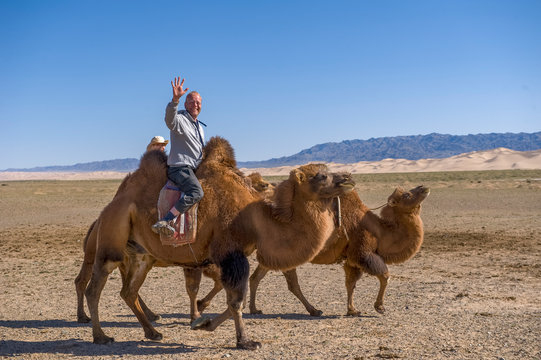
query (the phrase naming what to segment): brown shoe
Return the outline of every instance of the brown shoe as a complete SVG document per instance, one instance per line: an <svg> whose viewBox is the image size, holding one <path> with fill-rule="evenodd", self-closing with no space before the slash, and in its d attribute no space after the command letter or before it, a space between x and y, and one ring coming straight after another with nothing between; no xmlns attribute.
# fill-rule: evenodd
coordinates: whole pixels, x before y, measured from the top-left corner
<svg viewBox="0 0 541 360"><path fill-rule="evenodd" d="M171 236L174 234L175 230L169 223L169 222L165 220L161 220L152 225L152 231L158 234L164 235L167 236Z"/></svg>

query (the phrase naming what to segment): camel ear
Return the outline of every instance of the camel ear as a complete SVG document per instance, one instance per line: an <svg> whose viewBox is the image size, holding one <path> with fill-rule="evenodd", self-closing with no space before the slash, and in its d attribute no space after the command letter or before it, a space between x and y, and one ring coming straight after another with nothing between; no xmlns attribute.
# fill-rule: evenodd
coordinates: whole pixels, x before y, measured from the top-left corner
<svg viewBox="0 0 541 360"><path fill-rule="evenodd" d="M291 222L293 213L292 205L293 201L294 191L294 184L291 178L282 182L276 187L273 199L271 203L272 213L273 217L282 222L286 223Z"/></svg>
<svg viewBox="0 0 541 360"><path fill-rule="evenodd" d="M397 187L391 195L389 196L387 204L392 207L396 206L399 202L400 199L403 192L403 190L401 187Z"/></svg>
<svg viewBox="0 0 541 360"><path fill-rule="evenodd" d="M306 177L305 173L298 169L295 169L290 172L290 180L292 180L296 182L296 183L300 183L305 181Z"/></svg>

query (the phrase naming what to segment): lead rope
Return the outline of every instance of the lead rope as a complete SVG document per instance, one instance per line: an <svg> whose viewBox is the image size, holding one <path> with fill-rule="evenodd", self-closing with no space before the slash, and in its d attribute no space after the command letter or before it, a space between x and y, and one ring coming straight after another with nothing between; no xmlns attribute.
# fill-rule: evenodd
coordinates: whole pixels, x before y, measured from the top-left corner
<svg viewBox="0 0 541 360"><path fill-rule="evenodd" d="M338 207L337 211L338 223L338 227L340 227L342 228L346 238L346 239L349 244L349 237L347 232L345 226L342 226L341 206L341 204L340 197L337 197L337 207Z"/></svg>
<svg viewBox="0 0 541 360"><path fill-rule="evenodd" d="M369 209L370 211L379 209L385 206L386 205L388 204L386 203L384 203L384 204L378 207Z"/></svg>
<svg viewBox="0 0 541 360"><path fill-rule="evenodd" d="M197 265L199 266L200 265L198 260L192 248L190 243L188 243L188 245L193 256L195 260L196 264Z"/></svg>
<svg viewBox="0 0 541 360"><path fill-rule="evenodd" d="M348 243L350 242L349 237L346 229L345 226L342 226L341 206L341 204L340 197L337 197L337 207L338 207L337 211L338 223L338 227L342 227L344 234ZM379 209L388 204L386 203L384 203L384 204L378 207L369 209L370 211Z"/></svg>

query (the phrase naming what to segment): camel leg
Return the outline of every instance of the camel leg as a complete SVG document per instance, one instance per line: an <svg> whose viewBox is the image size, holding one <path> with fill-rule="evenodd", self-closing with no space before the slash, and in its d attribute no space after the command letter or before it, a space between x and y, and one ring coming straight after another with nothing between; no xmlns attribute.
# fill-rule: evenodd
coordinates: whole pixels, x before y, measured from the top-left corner
<svg viewBox="0 0 541 360"><path fill-rule="evenodd" d="M131 266L136 266L137 261L136 254L131 253L125 257L123 262L119 266L119 268L121 275L123 287L127 283L127 279L129 270ZM144 302L142 298L138 294L138 300L142 310L145 314L149 321L154 322L161 318L156 314L151 310L147 306Z"/></svg>
<svg viewBox="0 0 541 360"><path fill-rule="evenodd" d="M120 294L127 304L133 311L144 330L145 337L152 340L161 340L164 336L154 328L146 315L141 305L138 292L144 281L154 262L154 259L148 256L132 256L130 267L126 273L126 277L123 281L123 286Z"/></svg>
<svg viewBox="0 0 541 360"><path fill-rule="evenodd" d="M250 277L249 281L250 293L250 304L249 306L250 314L262 314L262 311L257 309L256 302L257 289L260 282L265 276L269 270L260 264L259 264Z"/></svg>
<svg viewBox="0 0 541 360"><path fill-rule="evenodd" d="M144 302L142 298L138 294L138 300L140 305L142 309L149 321L154 322L160 319L161 318L160 315L156 314L151 310L150 310Z"/></svg>
<svg viewBox="0 0 541 360"><path fill-rule="evenodd" d="M361 258L360 265L368 274L372 275L377 276L380 282L380 286L378 294L374 307L377 312L382 314L386 311L383 305L383 299L386 287L388 283L389 276L389 272L387 266L379 255L372 253L364 254Z"/></svg>
<svg viewBox="0 0 541 360"><path fill-rule="evenodd" d="M297 276L296 269L292 269L283 273L286 279L288 285L288 289L302 302L306 309L310 314L312 316L320 317L323 313L322 311L317 309L310 304L306 299L303 294L299 285Z"/></svg>
<svg viewBox="0 0 541 360"><path fill-rule="evenodd" d="M90 226L84 241L84 259L79 273L74 282L77 296L77 321L80 323L86 323L90 322L90 317L87 316L84 309L84 293L92 274L92 269L94 262L96 250L96 244L97 230L96 226L97 220Z"/></svg>
<svg viewBox="0 0 541 360"><path fill-rule="evenodd" d="M92 273L92 267L93 263L87 264L89 263L84 262L81 267L80 273L75 280L75 284L77 297L77 322L82 323L87 323L91 321L90 317L87 316L84 309L84 293L87 285L91 277Z"/></svg>
<svg viewBox="0 0 541 360"><path fill-rule="evenodd" d="M209 321L199 324L193 324L191 328L212 331L232 315L235 323L237 346L238 349L254 350L261 347L261 343L250 340L246 336L244 323L242 317L242 303L248 287L249 263L245 255L240 251L234 251L225 255L224 259L220 262L220 266L222 277L222 283L226 291L227 299L228 309L217 317Z"/></svg>
<svg viewBox="0 0 541 360"><path fill-rule="evenodd" d="M107 281L109 274L119 265L120 261L99 259L94 263L92 275L88 286L86 289L85 293L91 317L93 337L93 342L97 344L105 344L113 342L114 338L106 336L101 327L99 319L98 305L101 293Z"/></svg>
<svg viewBox="0 0 541 360"><path fill-rule="evenodd" d="M356 309L353 301L353 297L354 291L356 287L356 284L361 277L362 273L361 269L351 266L347 263L344 265L345 279L347 294L347 314L345 315L352 316L359 316L360 312Z"/></svg>
<svg viewBox="0 0 541 360"><path fill-rule="evenodd" d="M184 268L185 284L186 290L188 294L189 298L190 306L190 317L192 322L201 316L197 304L197 296L199 289L200 281L201 283L202 270L197 268Z"/></svg>
<svg viewBox="0 0 541 360"><path fill-rule="evenodd" d="M379 275L375 275L377 276L380 283L380 286L376 301L374 304L374 307L377 312L381 314L385 314L385 309L383 304L383 300L385 292L385 290L388 284L389 276L390 278L389 272L384 272L386 273Z"/></svg>
<svg viewBox="0 0 541 360"><path fill-rule="evenodd" d="M197 301L197 308L199 312L203 312L210 304L210 302L223 288L220 279L220 273L218 268L213 265L208 267L203 270L203 274L208 277L214 280L214 286L208 294L202 299Z"/></svg>

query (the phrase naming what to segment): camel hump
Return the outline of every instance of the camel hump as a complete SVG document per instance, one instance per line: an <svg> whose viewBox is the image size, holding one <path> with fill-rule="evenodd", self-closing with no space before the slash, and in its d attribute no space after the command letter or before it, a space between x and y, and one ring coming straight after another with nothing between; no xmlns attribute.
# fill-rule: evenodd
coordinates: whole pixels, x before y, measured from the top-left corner
<svg viewBox="0 0 541 360"><path fill-rule="evenodd" d="M138 170L145 172L145 173L162 172L166 169L167 163L167 157L163 151L159 150L152 150L147 152L141 157L139 166Z"/></svg>
<svg viewBox="0 0 541 360"><path fill-rule="evenodd" d="M213 161L218 162L228 167L235 168L237 167L234 150L228 140L219 136L213 136L205 145L203 149L203 158L202 163L209 161Z"/></svg>

